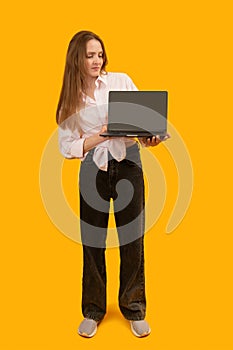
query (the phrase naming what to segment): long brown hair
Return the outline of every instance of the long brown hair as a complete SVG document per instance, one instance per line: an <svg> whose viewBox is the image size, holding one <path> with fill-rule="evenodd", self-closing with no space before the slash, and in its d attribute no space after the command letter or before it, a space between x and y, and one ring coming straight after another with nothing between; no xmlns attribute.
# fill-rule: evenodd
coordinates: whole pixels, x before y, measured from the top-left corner
<svg viewBox="0 0 233 350"><path fill-rule="evenodd" d="M105 72L105 68L107 64L107 58L105 49L104 44L100 37L94 33L89 31L80 31L74 35L69 44L67 54L62 87L58 104L56 114L56 120L58 124L62 123L64 120L76 112L76 111L81 104L82 98L82 92L85 92L85 79L86 73L85 69L86 49L86 45L89 40L94 39L99 41L102 47L103 53L103 64L101 69L101 73Z"/></svg>

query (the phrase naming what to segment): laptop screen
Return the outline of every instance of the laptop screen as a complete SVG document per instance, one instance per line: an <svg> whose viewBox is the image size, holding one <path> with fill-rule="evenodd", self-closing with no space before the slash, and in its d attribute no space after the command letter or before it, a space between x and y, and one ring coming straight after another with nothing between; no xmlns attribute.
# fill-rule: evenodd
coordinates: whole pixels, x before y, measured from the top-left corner
<svg viewBox="0 0 233 350"><path fill-rule="evenodd" d="M128 131L133 132L148 131L153 133L156 132L164 132L167 128L167 91L110 91L109 94L108 126L108 131Z"/></svg>

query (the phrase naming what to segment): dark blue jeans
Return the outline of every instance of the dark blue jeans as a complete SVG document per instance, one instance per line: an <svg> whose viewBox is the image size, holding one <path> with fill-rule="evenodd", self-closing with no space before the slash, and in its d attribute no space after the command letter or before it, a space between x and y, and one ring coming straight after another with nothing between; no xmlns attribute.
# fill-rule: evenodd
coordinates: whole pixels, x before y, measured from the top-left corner
<svg viewBox="0 0 233 350"><path fill-rule="evenodd" d="M141 320L145 318L146 305L145 290L144 258L144 184L139 149L137 144L127 148L127 154L125 159L120 162L113 159L109 153L108 170L107 172L98 169L92 159L94 150L90 151L81 165L79 180L80 192L80 208L81 232L83 251L82 310L84 317L93 319L99 321L103 318L106 312L106 268L105 261L106 239L109 215L110 199L113 198L115 220L118 234L120 253L120 273L119 306L124 317L129 320Z"/></svg>

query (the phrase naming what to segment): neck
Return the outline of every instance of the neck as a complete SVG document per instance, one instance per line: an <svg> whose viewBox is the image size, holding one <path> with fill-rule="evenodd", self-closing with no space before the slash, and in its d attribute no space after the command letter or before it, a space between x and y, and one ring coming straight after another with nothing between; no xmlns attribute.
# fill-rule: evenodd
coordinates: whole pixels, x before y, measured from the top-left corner
<svg viewBox="0 0 233 350"><path fill-rule="evenodd" d="M85 88L89 90L90 89L94 89L95 87L95 82L97 78L95 77L91 78L93 77L88 77L90 78L86 78L85 84Z"/></svg>

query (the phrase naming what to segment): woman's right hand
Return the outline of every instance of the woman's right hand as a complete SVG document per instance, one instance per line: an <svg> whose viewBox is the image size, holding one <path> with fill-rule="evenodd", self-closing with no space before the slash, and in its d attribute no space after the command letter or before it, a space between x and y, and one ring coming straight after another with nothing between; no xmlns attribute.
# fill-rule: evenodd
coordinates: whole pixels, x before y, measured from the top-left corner
<svg viewBox="0 0 233 350"><path fill-rule="evenodd" d="M105 125L104 124L100 132L99 131L99 135L107 131L107 126ZM103 137L102 135L101 137ZM104 136L104 138L105 138L105 137Z"/></svg>

